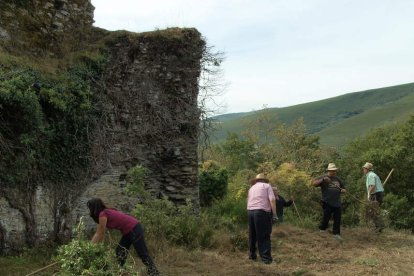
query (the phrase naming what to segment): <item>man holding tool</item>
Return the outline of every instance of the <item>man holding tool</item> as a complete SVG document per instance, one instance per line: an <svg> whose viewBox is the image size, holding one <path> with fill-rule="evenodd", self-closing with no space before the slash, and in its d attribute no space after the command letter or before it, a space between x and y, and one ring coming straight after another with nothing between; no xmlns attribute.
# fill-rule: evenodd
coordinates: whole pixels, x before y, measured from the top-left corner
<svg viewBox="0 0 414 276"><path fill-rule="evenodd" d="M383 195L384 189L380 179L378 175L373 172L373 167L372 163L366 162L362 168L364 173L366 177L367 198L370 203L370 206L368 210L367 217L373 220L375 227L377 232L382 232L383 228L384 228L384 224L381 217L381 212L380 207L383 201Z"/></svg>
<svg viewBox="0 0 414 276"><path fill-rule="evenodd" d="M315 179L312 184L316 187L320 187L322 195L321 203L323 210L323 215L319 227L320 231L324 231L327 229L329 221L332 215L334 220L333 227L333 235L337 240L342 241L342 237L340 235L341 213L342 213L340 194L346 192L344 183L341 179L336 176L337 170L337 166L333 163L329 163L327 170L327 174Z"/></svg>

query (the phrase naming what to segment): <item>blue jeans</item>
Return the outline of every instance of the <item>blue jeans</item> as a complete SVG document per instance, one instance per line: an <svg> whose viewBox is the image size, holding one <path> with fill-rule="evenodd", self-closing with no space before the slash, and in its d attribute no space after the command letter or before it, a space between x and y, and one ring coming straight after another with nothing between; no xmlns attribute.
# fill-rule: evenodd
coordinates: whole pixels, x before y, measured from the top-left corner
<svg viewBox="0 0 414 276"><path fill-rule="evenodd" d="M253 260L257 258L256 253L256 242L257 244L258 250L262 261L265 263L272 263L271 248L271 241L270 237L272 229L272 213L261 210L248 210L249 236L249 258Z"/></svg>
<svg viewBox="0 0 414 276"><path fill-rule="evenodd" d="M149 255L144 238L144 231L141 225L138 223L130 232L122 237L118 244L116 248L116 255L120 266L123 266L125 263L128 255L128 251L131 245L133 245L139 257L147 268L149 275L160 275L153 261Z"/></svg>

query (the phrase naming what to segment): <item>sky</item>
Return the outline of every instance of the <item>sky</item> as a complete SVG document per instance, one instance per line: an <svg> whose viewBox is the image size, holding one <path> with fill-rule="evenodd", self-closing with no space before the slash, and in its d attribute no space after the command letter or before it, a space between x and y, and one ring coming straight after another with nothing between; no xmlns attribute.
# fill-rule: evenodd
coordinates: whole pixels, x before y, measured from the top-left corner
<svg viewBox="0 0 414 276"><path fill-rule="evenodd" d="M219 106L217 113L247 112L267 107L285 107L319 100L359 91L407 83L414 82L414 1L410 0L176 0L92 0L95 10L95 26L110 30L126 30L134 32L150 31L172 27L195 27L215 50L224 52L225 59L222 65L225 88L223 94L215 99Z"/></svg>

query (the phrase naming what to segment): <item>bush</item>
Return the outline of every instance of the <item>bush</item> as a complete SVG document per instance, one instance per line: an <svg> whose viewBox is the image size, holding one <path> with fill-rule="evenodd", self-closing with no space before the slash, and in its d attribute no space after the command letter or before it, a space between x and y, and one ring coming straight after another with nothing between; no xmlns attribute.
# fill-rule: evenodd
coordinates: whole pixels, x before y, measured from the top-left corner
<svg viewBox="0 0 414 276"><path fill-rule="evenodd" d="M412 227L414 224L414 208L410 208L410 207L407 197L403 196L399 196L392 193L386 193L384 197L384 202L383 207L388 213L388 215L391 221L391 225L395 226L397 228L406 229Z"/></svg>
<svg viewBox="0 0 414 276"><path fill-rule="evenodd" d="M221 225L225 224L229 230L232 230L233 224L241 224L247 222L247 202L246 198L235 198L228 195L224 199L215 201L212 206L205 210L208 215L212 217L212 218L216 223Z"/></svg>
<svg viewBox="0 0 414 276"><path fill-rule="evenodd" d="M227 191L228 174L226 170L212 163L210 165L206 165L207 161L204 165L199 174L199 182L200 198L200 202L201 206L209 206L215 200L223 198L226 195Z"/></svg>
<svg viewBox="0 0 414 276"><path fill-rule="evenodd" d="M321 211L319 202L320 198L320 188L310 187L311 179L310 175L303 171L297 169L293 163L283 163L278 169L267 174L272 185L274 185L278 187L280 195L287 200L293 198L297 208L302 218L306 216L311 217L319 216ZM294 206L290 207L294 209Z"/></svg>
<svg viewBox="0 0 414 276"><path fill-rule="evenodd" d="M148 170L143 166L141 165L137 165L128 170L126 178L126 182L127 184L125 188L125 192L130 196L137 196L137 195L143 198L147 198L149 197L149 193L145 190L144 180L148 172Z"/></svg>
<svg viewBox="0 0 414 276"><path fill-rule="evenodd" d="M133 214L141 220L145 227L147 236L148 236L155 240L164 239L174 244L185 246L189 248L206 247L211 247L213 243L212 238L214 232L210 221L206 215L196 213L191 202L187 200L186 205L184 205L177 207L171 202L166 199L155 199L151 200L147 200L144 204L139 204L133 212Z"/></svg>
<svg viewBox="0 0 414 276"><path fill-rule="evenodd" d="M228 189L228 197L235 199L246 199L249 188L251 187L249 182L256 174L254 171L246 169L239 171L234 175L229 182Z"/></svg>

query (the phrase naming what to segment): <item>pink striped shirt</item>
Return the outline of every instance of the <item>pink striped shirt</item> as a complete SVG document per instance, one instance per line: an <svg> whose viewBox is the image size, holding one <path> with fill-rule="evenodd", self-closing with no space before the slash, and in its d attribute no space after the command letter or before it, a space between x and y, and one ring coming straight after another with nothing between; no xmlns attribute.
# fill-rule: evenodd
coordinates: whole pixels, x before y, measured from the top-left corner
<svg viewBox="0 0 414 276"><path fill-rule="evenodd" d="M271 185L266 183L260 182L258 182L255 184L249 189L248 194L247 210L255 210L260 209L264 210L268 212L271 212L271 206L270 202L271 200L275 200L275 197Z"/></svg>

